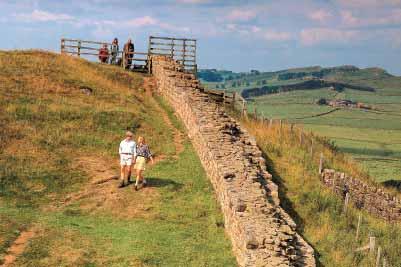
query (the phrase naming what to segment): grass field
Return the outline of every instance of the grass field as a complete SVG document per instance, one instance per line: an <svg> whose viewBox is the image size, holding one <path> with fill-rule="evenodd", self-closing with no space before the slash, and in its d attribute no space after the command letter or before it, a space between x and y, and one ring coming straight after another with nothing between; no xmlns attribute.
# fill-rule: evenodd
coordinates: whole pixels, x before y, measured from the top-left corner
<svg viewBox="0 0 401 267"><path fill-rule="evenodd" d="M265 124L251 120L242 120L243 124L256 139L258 144L265 154L269 172L273 175L273 179L279 186L279 194L282 205L297 223L299 233L314 247L318 266L333 267L370 267L375 266L377 253L371 254L364 252L355 252L356 249L367 244L370 236L376 236L376 245L381 247L381 259L386 258L387 266L401 266L400 252L401 248L401 228L399 224L384 221L352 207L344 215L343 208L343 199L333 194L328 188L323 186L318 175L318 168L320 153L324 154L326 167L343 171L358 177L365 176L363 172L353 160L340 152L335 152L329 147L307 133L302 146L299 141L300 128L296 128L292 131L290 126L284 123L281 128L278 124L270 128ZM312 157L308 144L314 138L315 152ZM358 239L356 237L356 232L359 214L362 218ZM383 266L381 260L379 266Z"/></svg>
<svg viewBox="0 0 401 267"><path fill-rule="evenodd" d="M142 75L126 72L116 67L91 63L70 57L35 51L0 52L0 264L4 259L8 249L21 233L34 232L33 237L25 241L27 245L11 266L231 266L235 265L230 243L224 234L223 219L213 195L213 191L196 154L185 135L181 134L180 144L176 143L176 132L183 132L183 128L167 105L160 99L151 97L142 87ZM127 127L136 135L145 135L157 162L147 170L150 186L137 192L131 187L117 189L117 180L98 181L118 174L117 147Z"/></svg>
<svg viewBox="0 0 401 267"><path fill-rule="evenodd" d="M401 180L401 83L400 86L400 96L390 96L379 93L362 92L348 89L339 94L328 89L295 91L291 92L257 97L250 105L251 112L256 106L258 113L270 118L285 119L298 124L303 124L305 128L319 134L330 138L342 151L350 154L365 166L366 170L375 180L380 182L388 180ZM335 109L328 106L320 106L314 103L321 97L328 98L348 99L363 102L374 106L376 110L368 110L344 108L325 114L325 113Z"/></svg>
<svg viewBox="0 0 401 267"><path fill-rule="evenodd" d="M304 125L305 129L310 130L318 134L329 137L341 150L350 154L362 164L373 179L379 182L391 180L401 180L401 78L391 75L379 68L357 69L346 70L329 69L323 78L326 80L373 87L377 89L376 92L368 92L346 89L342 93L326 88L294 91L276 94L272 94L251 98L249 102L249 112L253 114L255 107L259 115L269 118L282 119ZM230 75L236 78L218 83L206 83L208 87L215 88L217 84L221 88L223 83L227 90L241 91L246 88L262 87L256 82L265 80L266 86L297 83L303 81L297 78L282 80L278 78L280 74L297 73L309 73L326 70L319 67L313 67L255 74L235 74L224 72L220 74L225 78ZM321 98L332 99L345 99L364 103L372 106L374 110L366 110L342 108L338 110L332 107L317 105L316 101ZM232 87L233 82L241 84ZM248 87L245 82L251 83Z"/></svg>

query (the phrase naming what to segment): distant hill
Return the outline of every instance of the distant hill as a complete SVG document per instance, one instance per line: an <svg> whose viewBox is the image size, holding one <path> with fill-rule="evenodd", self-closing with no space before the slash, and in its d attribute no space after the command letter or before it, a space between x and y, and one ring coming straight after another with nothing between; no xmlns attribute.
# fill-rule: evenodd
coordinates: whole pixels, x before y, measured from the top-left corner
<svg viewBox="0 0 401 267"><path fill-rule="evenodd" d="M225 70L207 69L201 69L198 73L199 78L205 83L207 87L219 89L225 89L237 91L241 91L247 89L261 88L265 86L281 86L302 83L309 80L316 79L322 79L328 82L336 82L358 86L384 89L392 89L396 88L401 80L401 77L394 76L390 74L385 70L378 67L361 69L351 65L345 65L334 67L324 68L320 66L315 66L282 70L271 72L262 72L255 70L248 72L234 72Z"/></svg>

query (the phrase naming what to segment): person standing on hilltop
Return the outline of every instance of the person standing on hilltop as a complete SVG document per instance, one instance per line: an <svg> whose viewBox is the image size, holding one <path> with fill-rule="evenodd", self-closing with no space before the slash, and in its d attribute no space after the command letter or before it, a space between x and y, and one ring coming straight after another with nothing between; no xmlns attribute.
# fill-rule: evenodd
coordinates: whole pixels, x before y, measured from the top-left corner
<svg viewBox="0 0 401 267"><path fill-rule="evenodd" d="M152 155L148 146L145 141L145 138L139 135L136 150L136 158L134 168L136 172L136 176L135 189L136 192L138 189L139 183L142 183L144 187L147 185L147 182L143 175L144 170L145 172L146 162L150 159L153 165L154 161Z"/></svg>
<svg viewBox="0 0 401 267"><path fill-rule="evenodd" d="M136 148L137 147L135 142L133 139L133 134L130 130L126 132L126 137L125 139L121 141L119 148L120 162L120 181L119 188L123 187L129 183L128 178L130 174L131 170L131 167L134 162L135 165L135 160L137 155Z"/></svg>
<svg viewBox="0 0 401 267"><path fill-rule="evenodd" d="M117 58L119 50L119 47L118 40L119 39L115 38L114 39L111 46L111 57L110 64L115 65L117 64Z"/></svg>
<svg viewBox="0 0 401 267"><path fill-rule="evenodd" d="M98 54L100 62L105 63L107 63L109 56L109 51L107 47L107 44L103 44L102 48L99 49L99 56Z"/></svg>
<svg viewBox="0 0 401 267"><path fill-rule="evenodd" d="M126 69L130 69L132 64L133 55L134 51L134 45L132 42L132 41L130 37L127 42L124 46L124 59L125 67Z"/></svg>

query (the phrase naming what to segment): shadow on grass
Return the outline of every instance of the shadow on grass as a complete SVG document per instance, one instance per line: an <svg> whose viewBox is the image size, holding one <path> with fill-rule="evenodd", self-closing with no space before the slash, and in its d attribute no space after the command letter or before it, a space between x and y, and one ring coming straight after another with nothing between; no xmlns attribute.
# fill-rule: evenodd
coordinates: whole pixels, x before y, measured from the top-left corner
<svg viewBox="0 0 401 267"><path fill-rule="evenodd" d="M168 187L172 188L172 190L176 191L182 188L183 184L182 183L178 183L172 179L164 178L148 177L147 180L147 186L150 187L157 187L155 188L162 187Z"/></svg>
<svg viewBox="0 0 401 267"><path fill-rule="evenodd" d="M288 189L285 185L283 178L279 174L276 170L274 162L268 156L266 153L262 152L266 162L268 172L272 175L272 179L274 183L278 186L279 193L280 205L291 217L297 225L297 233L302 236L307 243L313 247L315 254L316 266L319 267L325 267L319 260L320 254L316 247L313 246L304 235L304 230L305 222L299 215L296 211L287 195Z"/></svg>
<svg viewBox="0 0 401 267"><path fill-rule="evenodd" d="M381 183L384 186L388 188L393 188L401 192L401 180L396 180L390 179L392 180L388 180Z"/></svg>

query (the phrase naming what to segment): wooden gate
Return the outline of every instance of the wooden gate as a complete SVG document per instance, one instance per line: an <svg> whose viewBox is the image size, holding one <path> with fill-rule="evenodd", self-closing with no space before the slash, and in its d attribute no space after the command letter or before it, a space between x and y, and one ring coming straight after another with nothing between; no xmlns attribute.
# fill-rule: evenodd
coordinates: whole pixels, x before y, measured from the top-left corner
<svg viewBox="0 0 401 267"><path fill-rule="evenodd" d="M196 54L196 39L176 38L164 37L160 37L150 36L149 38L148 55L163 55L168 56L180 62L184 67L186 71L191 72L195 74L197 73Z"/></svg>

